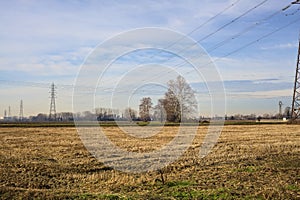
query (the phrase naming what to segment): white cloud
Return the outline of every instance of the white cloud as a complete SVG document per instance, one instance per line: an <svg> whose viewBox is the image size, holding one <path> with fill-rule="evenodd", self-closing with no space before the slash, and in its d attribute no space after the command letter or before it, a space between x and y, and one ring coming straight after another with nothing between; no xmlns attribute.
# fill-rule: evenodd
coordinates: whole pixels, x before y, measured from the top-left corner
<svg viewBox="0 0 300 200"><path fill-rule="evenodd" d="M0 59L0 70L10 72L8 71L17 72L15 71L31 73L32 76L37 76L41 75L50 76L73 75L75 75L80 66L84 60L88 53L92 51L92 48L88 47L82 47L75 51L56 53L58 54L39 55L23 56L11 58L11 57Z"/></svg>
<svg viewBox="0 0 300 200"><path fill-rule="evenodd" d="M219 69L223 80L251 80L272 79L276 79L279 81L289 81L287 82L293 81L294 74L295 70L295 61L291 60L271 58L266 58L263 54L260 56L251 58L250 56L248 57L225 58L213 58L218 61L215 62Z"/></svg>
<svg viewBox="0 0 300 200"><path fill-rule="evenodd" d="M12 75L19 74L18 79L29 79L34 82L39 82L42 76L60 82L67 81L64 76L68 76L68 82L72 82L72 77L76 75L81 63L92 49L98 44L110 37L126 30L143 27L159 27L175 29L184 33L188 33L237 0L217 1L195 1L191 0L185 1L99 1L45 1L27 0L25 1L0 1L0 8L1 15L0 22L1 29L0 36L0 69L3 74L1 78L8 78ZM259 48L246 50L244 56L232 56L216 62L224 80L249 80L274 78L283 81L290 81L294 74L295 59L290 51L294 51L296 45L294 36L298 34L298 29L294 28L286 30L274 40L261 44ZM204 45L211 46L234 34L239 30L288 4L286 1L268 2L237 22L204 41ZM261 0L244 0L239 2L234 6L221 15L191 35L195 40L204 37L260 2ZM293 16L281 17L268 21L268 25L254 30L249 34L237 41L233 41L219 51L225 54L232 49L237 48L245 42L255 39L261 35L261 31L268 31L296 17L298 13ZM40 95L32 89L32 99ZM8 104L10 99L2 99L1 104ZM157 43L165 39L157 35ZM280 96L284 92L269 91ZM110 53L115 49L106 49L104 53ZM220 56L218 52L211 55L215 58ZM273 55L271 50L282 50ZM263 95L259 93L243 94L244 95ZM11 99L16 98L17 94L9 95ZM48 109L48 101L43 101L44 105ZM287 52L291 56L284 56L283 50ZM143 55L131 58L142 59ZM169 64L176 65L175 61L167 63ZM14 91L22 93L22 89ZM156 58L162 60L163 56ZM119 65L113 69L118 70ZM181 72L187 72L183 68Z"/></svg>
<svg viewBox="0 0 300 200"><path fill-rule="evenodd" d="M290 48L294 49L298 47L298 42L294 42L292 43L280 44L272 45L274 46L269 46L261 47L262 50L267 50L282 49L292 49Z"/></svg>
<svg viewBox="0 0 300 200"><path fill-rule="evenodd" d="M263 91L247 92L231 93L227 93L228 98L231 99L247 99L252 98L259 99L276 98L284 97L288 97L292 96L292 89L286 89L282 90L269 90Z"/></svg>

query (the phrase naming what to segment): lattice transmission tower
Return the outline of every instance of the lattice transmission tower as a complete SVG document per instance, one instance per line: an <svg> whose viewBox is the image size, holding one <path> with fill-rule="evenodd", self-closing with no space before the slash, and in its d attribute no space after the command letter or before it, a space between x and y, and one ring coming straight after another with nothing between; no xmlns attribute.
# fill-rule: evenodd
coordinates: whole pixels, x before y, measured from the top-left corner
<svg viewBox="0 0 300 200"><path fill-rule="evenodd" d="M8 110L8 118L10 121L11 117L11 107L9 105Z"/></svg>
<svg viewBox="0 0 300 200"><path fill-rule="evenodd" d="M295 77L294 88L293 94L292 107L292 113L291 118L292 116L292 121L300 119L300 67L299 69L300 61L300 35L299 38L298 52L297 61Z"/></svg>
<svg viewBox="0 0 300 200"><path fill-rule="evenodd" d="M279 107L279 117L282 117L282 105L283 105L282 101L279 101L279 105L278 103Z"/></svg>
<svg viewBox="0 0 300 200"><path fill-rule="evenodd" d="M56 96L56 88L53 82L51 85L50 96L51 100L50 105L49 120L54 121L55 121L57 116L56 115L56 106L55 102Z"/></svg>
<svg viewBox="0 0 300 200"><path fill-rule="evenodd" d="M23 121L24 116L23 115L23 100L21 100L20 103L20 108L19 117L19 121Z"/></svg>

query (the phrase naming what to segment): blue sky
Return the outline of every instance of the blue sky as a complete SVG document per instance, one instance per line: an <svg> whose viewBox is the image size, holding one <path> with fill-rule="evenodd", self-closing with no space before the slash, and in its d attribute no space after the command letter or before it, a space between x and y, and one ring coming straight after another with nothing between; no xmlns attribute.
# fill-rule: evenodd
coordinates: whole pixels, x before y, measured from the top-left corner
<svg viewBox="0 0 300 200"><path fill-rule="evenodd" d="M296 62L298 40L300 27L300 14L299 5L294 5L282 12L270 17L274 13L288 5L292 1L269 0L238 19L243 13L264 1L254 0L211 1L207 0L195 1L112 1L81 0L65 1L56 0L50 1L25 0L15 1L0 1L0 89L1 93L0 108L0 116L3 116L4 110L11 106L12 115L18 115L20 100L23 99L25 116L41 113L48 113L50 101L49 97L50 83L54 82L57 86L57 112L72 111L72 86L82 64L95 47L109 38L129 30L146 27L156 27L169 29L188 35L204 48L214 62L224 82L227 99L227 114L231 115L236 113L249 114L253 113L257 114L270 113L275 114L278 110L278 103L281 99L285 107L291 105L291 100ZM152 54L146 51L134 55L122 58L127 64L139 59L145 62ZM191 34L190 32L226 8L230 8L207 23ZM205 100L201 100L200 111L204 115L209 115ZM273 34L258 41L258 39L294 21L294 23ZM155 53L155 59L158 63L160 58L170 58L168 54ZM201 84L193 81L193 85L197 91L201 90ZM166 64L175 65L179 61L175 59ZM217 45L227 40L221 47L211 50ZM110 76L117 78L120 74L111 72ZM251 42L255 42L246 48L242 48ZM225 56L241 48L237 53ZM125 67L122 72L127 72Z"/></svg>

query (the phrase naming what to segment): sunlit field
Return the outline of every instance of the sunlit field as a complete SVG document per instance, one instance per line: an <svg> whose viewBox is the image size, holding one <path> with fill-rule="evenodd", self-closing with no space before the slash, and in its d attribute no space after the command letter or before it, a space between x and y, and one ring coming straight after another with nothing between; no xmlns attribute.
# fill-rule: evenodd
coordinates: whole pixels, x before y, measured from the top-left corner
<svg viewBox="0 0 300 200"><path fill-rule="evenodd" d="M226 125L217 143L212 152L202 159L197 156L208 126L200 126L197 135L188 151L176 162L158 171L136 174L120 172L104 165L98 160L92 157L82 143L75 128L71 127L0 128L0 199L7 199L146 199L300 199L300 125L293 125L279 124L275 125ZM126 135L117 127L104 127L106 134L118 146L129 151L140 152L149 152L162 146L173 138L177 131L177 127L164 127L160 133L150 138L138 139Z"/></svg>

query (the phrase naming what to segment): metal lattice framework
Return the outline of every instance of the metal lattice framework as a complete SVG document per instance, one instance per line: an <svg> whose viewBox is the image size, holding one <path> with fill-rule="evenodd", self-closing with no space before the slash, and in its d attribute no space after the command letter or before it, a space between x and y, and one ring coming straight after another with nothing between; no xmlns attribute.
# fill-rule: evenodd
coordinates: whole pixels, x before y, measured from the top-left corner
<svg viewBox="0 0 300 200"><path fill-rule="evenodd" d="M296 70L294 86L293 98L292 107L292 120L296 120L300 119L300 71L299 67L300 63L300 37L299 39L299 43L298 52L297 61Z"/></svg>
<svg viewBox="0 0 300 200"><path fill-rule="evenodd" d="M23 115L23 100L21 100L20 103L20 108L19 117L19 121L23 121L24 116Z"/></svg>
<svg viewBox="0 0 300 200"><path fill-rule="evenodd" d="M50 96L51 100L50 107L49 120L56 120L56 106L55 101L56 95L55 86L53 82L51 85L50 95L51 94Z"/></svg>

